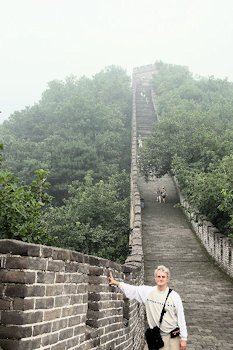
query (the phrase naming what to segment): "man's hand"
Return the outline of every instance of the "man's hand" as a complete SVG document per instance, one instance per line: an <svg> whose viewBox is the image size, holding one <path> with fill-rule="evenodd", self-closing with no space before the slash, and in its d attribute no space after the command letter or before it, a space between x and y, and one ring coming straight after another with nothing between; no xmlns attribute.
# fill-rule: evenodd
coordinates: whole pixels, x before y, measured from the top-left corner
<svg viewBox="0 0 233 350"><path fill-rule="evenodd" d="M119 282L113 278L112 272L110 270L109 274L109 278L108 276L109 281L109 285L117 285L118 287L119 283Z"/></svg>
<svg viewBox="0 0 233 350"><path fill-rule="evenodd" d="M181 340L180 343L180 349L182 350L186 350L187 348L187 341L185 340Z"/></svg>

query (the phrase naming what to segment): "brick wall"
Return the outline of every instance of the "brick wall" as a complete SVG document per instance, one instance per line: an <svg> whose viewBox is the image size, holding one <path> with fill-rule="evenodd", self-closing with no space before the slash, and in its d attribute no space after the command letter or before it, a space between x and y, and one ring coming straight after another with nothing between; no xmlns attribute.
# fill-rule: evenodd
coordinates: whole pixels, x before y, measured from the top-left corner
<svg viewBox="0 0 233 350"><path fill-rule="evenodd" d="M209 254L216 262L229 276L233 277L233 249L232 244L230 239L219 232L217 228L202 215L196 211L191 207L186 199L179 189L178 181L176 177L173 177L180 199L181 204L184 212L188 218L194 231Z"/></svg>
<svg viewBox="0 0 233 350"><path fill-rule="evenodd" d="M12 240L0 240L0 317L1 321L0 332L0 346L5 350L34 350L38 349L53 350L78 349L82 350L93 349L130 349L141 349L143 340L143 310L135 303L124 299L122 294L117 288L109 286L107 277L110 269L119 280L129 280L134 283L140 283L142 278L140 268L136 268L125 265L120 265L110 261L92 256L88 256L77 252L50 247L25 243Z"/></svg>

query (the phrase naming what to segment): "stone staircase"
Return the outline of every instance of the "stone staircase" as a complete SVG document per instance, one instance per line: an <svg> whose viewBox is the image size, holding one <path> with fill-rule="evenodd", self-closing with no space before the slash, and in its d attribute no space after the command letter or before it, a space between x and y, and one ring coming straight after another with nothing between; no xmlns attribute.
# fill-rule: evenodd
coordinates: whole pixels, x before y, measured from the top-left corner
<svg viewBox="0 0 233 350"><path fill-rule="evenodd" d="M137 121L137 135L141 135L143 140L144 139L151 133L155 123L156 122L154 109L151 98L151 89L149 84L147 85L143 84L145 85L139 85L136 90L136 99Z"/></svg>
<svg viewBox="0 0 233 350"><path fill-rule="evenodd" d="M156 179L146 182L140 177L138 182L140 194L144 198L145 206L142 211L143 250L145 258L145 284L154 285L154 270L156 266L163 264L171 269L171 281L170 286L180 294L183 300L189 336L187 350L228 350L233 349L233 281L223 272L217 266L209 256L191 229L187 220L178 204L179 200L174 183L168 175L160 179ZM156 121L151 98L148 102L140 93L140 89L136 89L136 101L137 133L145 139L150 133ZM155 191L158 186L166 186L168 197L166 203L157 203L155 199ZM146 90L148 94L150 89L148 85Z"/></svg>

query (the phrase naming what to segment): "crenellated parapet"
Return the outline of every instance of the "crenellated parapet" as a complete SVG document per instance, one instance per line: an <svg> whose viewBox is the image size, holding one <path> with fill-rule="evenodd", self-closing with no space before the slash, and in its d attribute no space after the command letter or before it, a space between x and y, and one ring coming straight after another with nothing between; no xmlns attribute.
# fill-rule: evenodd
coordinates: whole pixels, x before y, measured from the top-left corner
<svg viewBox="0 0 233 350"><path fill-rule="evenodd" d="M143 315L136 303L124 300L123 295L118 288L110 287L108 283L108 274L110 269L119 280L127 280L133 283L141 283L141 277L140 268L135 268L125 265L121 265L99 257L85 255L75 251L26 243L14 240L1 240L0 249L0 303L1 311L0 346L4 349L10 350L43 349L49 350L68 349L142 349L142 340L137 342L138 346L133 343L140 335L139 329L143 329Z"/></svg>
<svg viewBox="0 0 233 350"><path fill-rule="evenodd" d="M209 254L216 262L229 276L233 277L233 248L231 239L220 233L216 227L204 216L193 208L182 193L179 188L179 184L177 179L174 175L173 179L177 189L179 196L181 205L184 212L188 219L191 224L193 230Z"/></svg>

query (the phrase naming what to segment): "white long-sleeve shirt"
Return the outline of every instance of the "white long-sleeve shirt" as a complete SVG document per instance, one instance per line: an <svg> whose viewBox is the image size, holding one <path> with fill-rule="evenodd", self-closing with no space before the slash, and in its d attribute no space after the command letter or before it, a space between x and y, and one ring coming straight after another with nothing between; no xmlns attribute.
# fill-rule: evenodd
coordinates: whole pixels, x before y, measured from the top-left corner
<svg viewBox="0 0 233 350"><path fill-rule="evenodd" d="M179 326L180 330L180 335L181 339L187 340L187 330L184 313L182 301L178 293L173 290L170 294L166 302L165 309L166 311L163 317L161 325L159 325L159 321L162 310L169 288L162 292L155 286L153 287L144 285L140 286L134 286L120 281L119 287L126 296L126 297L130 299L134 299L141 303L145 303L148 324L151 329L157 326L161 328L161 334L168 334L174 329Z"/></svg>

